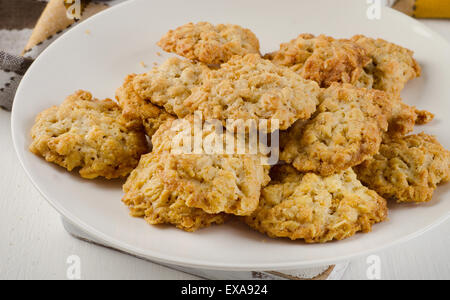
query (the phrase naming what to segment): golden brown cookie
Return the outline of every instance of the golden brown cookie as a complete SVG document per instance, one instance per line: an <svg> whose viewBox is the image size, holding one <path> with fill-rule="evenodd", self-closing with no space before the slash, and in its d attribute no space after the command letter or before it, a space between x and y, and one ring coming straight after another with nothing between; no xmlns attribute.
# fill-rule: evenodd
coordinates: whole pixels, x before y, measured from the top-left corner
<svg viewBox="0 0 450 300"><path fill-rule="evenodd" d="M421 72L421 68L417 62L413 57L413 52L410 50L386 41L382 39L374 39L360 35L352 37L351 40L366 50L368 56L372 59L372 63L366 67L366 72L372 75L374 80L373 84L373 88L385 91L397 95L402 91L406 83L410 80L420 76Z"/></svg>
<svg viewBox="0 0 450 300"><path fill-rule="evenodd" d="M386 201L375 192L365 187L358 181L354 172L350 169L325 177L311 173L301 173L288 165L274 167L271 172L272 182L263 189L259 206L255 213L245 219L246 223L253 228L274 238L279 237L286 237L292 240L303 239L308 243L322 243L333 240L341 240L349 237L360 231L365 232L370 232L373 224L384 221L387 216L387 208Z"/></svg>
<svg viewBox="0 0 450 300"><path fill-rule="evenodd" d="M278 65L287 66L305 78L316 81L323 87L327 87L334 83L349 83L356 87L382 90L391 94L393 107L389 118L389 135L402 136L412 131L416 122L419 124L431 121L433 117L431 113L424 111L419 111L401 101L399 94L405 83L409 80L420 75L420 67L412 57L412 52L399 46L380 40L376 40L357 35L352 39L336 39L322 35L316 36L309 34L302 34L293 40L280 46L280 50L265 56Z"/></svg>
<svg viewBox="0 0 450 300"><path fill-rule="evenodd" d="M373 39L359 34L350 39L336 39L322 35L316 36L309 34L302 34L288 43L281 44L280 50L265 56L277 64L289 67L304 77L316 81L323 87L327 87L334 82L341 83L349 83L357 87L372 88L385 91L395 95L399 95L407 81L419 76L421 71L420 66L413 57L413 52L400 46L381 39Z"/></svg>
<svg viewBox="0 0 450 300"><path fill-rule="evenodd" d="M323 35L316 36L309 34L300 34L297 38L290 41L291 42L281 44L279 50L264 56L276 64L288 67L299 74L304 78L313 80L319 83L320 87L329 87L333 82L342 83L349 83L357 87L371 88L373 83L373 79L371 75L366 73L364 69L371 61L364 48L347 39L336 39Z"/></svg>
<svg viewBox="0 0 450 300"><path fill-rule="evenodd" d="M228 119L257 120L279 120L279 129L286 129L299 119L308 119L315 110L318 103L317 97L320 89L315 82L306 80L294 72L284 67L275 65L255 54L249 54L243 57L236 56L216 70L210 70L206 66L176 59L171 59L160 67L134 79L134 89L142 98L162 107L181 118L198 111L202 112L205 119L217 119L223 121Z"/></svg>
<svg viewBox="0 0 450 300"><path fill-rule="evenodd" d="M138 166L129 176L123 188L125 194L122 200L124 204L128 206L130 210L130 214L135 217L143 217L150 224L174 224L179 228L190 232L195 231L203 227L207 227L214 223L219 224L223 223L225 219L225 215L221 214L215 215L208 214L201 209L187 207L185 202L186 198L180 195L183 191L165 181L165 171L170 162L167 158L168 154L164 155L151 153L142 156Z"/></svg>
<svg viewBox="0 0 450 300"><path fill-rule="evenodd" d="M391 112L385 112L388 118L389 125L387 135L391 137L401 137L413 131L415 125L422 125L431 122L435 116L432 113L425 110L418 110L415 106L411 106L404 103L400 97L390 93L386 93L390 99L391 107Z"/></svg>
<svg viewBox="0 0 450 300"><path fill-rule="evenodd" d="M169 114L176 114L182 117L190 113L183 105L185 100L191 96L193 90L202 84L207 74L211 71L206 65L176 58L170 58L161 65L144 74L137 75L132 80L132 87L139 97L156 105L164 108Z"/></svg>
<svg viewBox="0 0 450 300"><path fill-rule="evenodd" d="M215 126L209 127L204 123L201 136L203 142L196 150L193 143L187 148L182 147L190 143L194 133L200 127L185 118L172 121L169 121L162 125L153 137L152 142L154 147L153 153L164 158L164 170L160 172L167 189L173 189L177 191L177 195L188 207L199 208L210 214L215 214L223 212L238 215L250 215L258 205L261 188L269 182L268 171L270 167L263 165L265 156L247 151L242 154L236 152L227 154L222 144L231 136L234 147L238 145L236 137L228 132L217 132ZM213 141L207 145L206 141ZM219 122L218 127L223 127Z"/></svg>
<svg viewBox="0 0 450 300"><path fill-rule="evenodd" d="M313 118L306 122L298 122L288 130L287 134L283 135L281 143L284 147L281 152L280 159L293 164L294 167L303 172L314 172L326 176L342 171L350 167L357 165L378 151L382 136L388 127L387 118L390 107L389 99L386 93L374 90L358 89L348 84L344 85L335 84L321 92L320 98L321 102L316 113Z"/></svg>
<svg viewBox="0 0 450 300"><path fill-rule="evenodd" d="M132 74L127 76L123 84L116 92L116 98L118 101L119 105L122 109L122 114L124 118L131 123L134 127L138 128L143 126L148 136L150 137L154 134L161 124L165 122L168 119L175 118L164 110L166 109L155 106L150 102L143 99L134 91L133 84L133 80L138 75Z"/></svg>
<svg viewBox="0 0 450 300"><path fill-rule="evenodd" d="M434 137L423 133L416 135L411 135L404 137L383 140L379 153L368 159L358 166L355 169L359 179L370 188L374 190L387 199L394 199L400 202L426 202L431 200L434 191L439 183L442 183L450 180L450 152L442 147Z"/></svg>
<svg viewBox="0 0 450 300"><path fill-rule="evenodd" d="M220 64L228 61L232 56L237 55L242 56L249 53L255 53L259 54L259 42L255 34L248 29L243 28L237 25L227 24L220 24L216 26L206 22L200 22L196 24L189 23L168 32L157 44L165 51L175 53L186 58L209 64Z"/></svg>
<svg viewBox="0 0 450 300"><path fill-rule="evenodd" d="M142 131L131 127L129 122L122 117L120 108L116 103L109 99L101 101L92 98L90 93L83 91L79 91L69 97L59 106L52 107L39 114L31 131L32 139L30 151L45 158L47 161L55 163L71 171L76 168L80 168L79 172L82 177L92 179L101 176L109 179L126 176L135 168L138 163L140 156L148 151L148 147L145 135Z"/></svg>

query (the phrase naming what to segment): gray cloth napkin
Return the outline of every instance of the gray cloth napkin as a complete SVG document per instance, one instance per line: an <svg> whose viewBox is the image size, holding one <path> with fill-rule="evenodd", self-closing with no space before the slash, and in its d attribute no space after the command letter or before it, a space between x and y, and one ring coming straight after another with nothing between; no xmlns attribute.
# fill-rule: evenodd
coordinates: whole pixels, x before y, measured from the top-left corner
<svg viewBox="0 0 450 300"><path fill-rule="evenodd" d="M19 45L25 45L31 33L31 28L38 18L46 4L43 0L37 0L43 2L38 2L35 0L0 0L0 108L11 111L14 98L17 89L23 76L34 60L42 51L62 34L67 30L62 31L36 46L30 51L26 53L25 57L18 55L21 50L18 49ZM111 6L126 0L81 0L82 8L90 2L107 2Z"/></svg>
<svg viewBox="0 0 450 300"><path fill-rule="evenodd" d="M0 69L8 73L12 72L16 75L10 78L10 82L6 83L4 87L0 88L0 107L9 111L11 110L14 97L16 91L21 79L33 61L32 59L19 56L11 55L3 51L0 51Z"/></svg>

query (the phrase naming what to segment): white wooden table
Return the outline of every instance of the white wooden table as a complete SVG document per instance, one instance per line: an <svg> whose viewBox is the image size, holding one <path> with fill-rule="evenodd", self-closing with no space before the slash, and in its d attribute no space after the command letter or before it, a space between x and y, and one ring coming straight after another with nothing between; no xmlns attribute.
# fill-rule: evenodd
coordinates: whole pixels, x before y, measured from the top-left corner
<svg viewBox="0 0 450 300"><path fill-rule="evenodd" d="M81 261L81 279L195 279L196 277L176 271L111 250L80 241L70 236L63 228L58 214L32 186L18 162L12 145L10 129L10 114L0 109L0 279L65 279L68 266L66 259L72 255L77 255ZM435 229L412 241L376 254L381 258L381 279L450 279L450 220ZM368 266L365 256L351 262L343 279L365 279ZM450 42L450 21L427 20L423 22L446 37Z"/></svg>

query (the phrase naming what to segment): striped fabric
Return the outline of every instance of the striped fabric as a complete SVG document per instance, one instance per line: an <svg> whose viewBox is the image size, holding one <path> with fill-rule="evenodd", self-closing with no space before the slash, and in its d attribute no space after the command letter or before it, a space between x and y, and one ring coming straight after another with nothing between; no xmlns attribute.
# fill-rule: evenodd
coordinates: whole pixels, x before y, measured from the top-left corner
<svg viewBox="0 0 450 300"><path fill-rule="evenodd" d="M68 18L66 11L75 1L71 0L0 0L0 107L6 110L11 110L15 93L20 82L24 74L35 58L50 44L69 28L100 11L123 0L102 0L93 1L81 0L82 5L81 16L79 20Z"/></svg>

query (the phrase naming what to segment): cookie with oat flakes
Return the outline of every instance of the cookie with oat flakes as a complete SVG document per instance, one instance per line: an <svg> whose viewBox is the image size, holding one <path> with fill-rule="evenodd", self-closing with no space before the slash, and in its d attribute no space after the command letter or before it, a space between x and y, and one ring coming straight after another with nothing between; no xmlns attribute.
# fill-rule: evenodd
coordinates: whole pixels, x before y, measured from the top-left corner
<svg viewBox="0 0 450 300"><path fill-rule="evenodd" d="M288 129L297 119L308 119L316 109L320 89L316 83L305 79L287 68L275 65L255 54L249 54L243 57L236 56L216 70L212 70L201 64L184 61L174 58L169 60L161 66L144 75L137 76L134 80L134 88L140 97L166 109L168 113L174 114L181 118L193 114L197 111L201 111L206 119L217 119L224 122L228 119L239 120L279 120L279 129Z"/></svg>
<svg viewBox="0 0 450 300"><path fill-rule="evenodd" d="M120 108L116 103L109 99L101 101L93 98L89 92L79 91L69 97L59 106L52 107L40 113L37 117L31 131L32 142L29 148L31 152L43 157L48 161L59 165L71 171L76 168L80 168L79 172L82 177L91 179L101 176L109 179L127 176L136 166L141 155L148 152L148 145L144 132L136 128L129 122L122 117Z"/></svg>
<svg viewBox="0 0 450 300"><path fill-rule="evenodd" d="M236 215L249 215L255 210L258 204L261 190L270 180L268 176L269 166L264 164L266 157L258 152L258 148L254 148L246 139L242 140L244 147L240 148L239 140L237 136L223 129L221 124L211 124L206 121L201 125L193 122L191 118L169 121L162 125L152 139L153 147L153 153L164 158L165 167L161 173L162 179L168 189L176 189L178 197L182 198L188 207L199 208L210 214L215 214L223 212ZM202 144L196 149L190 144L195 132L201 130ZM223 145L232 141L235 150L230 154ZM194 128L202 126L202 129Z"/></svg>
<svg viewBox="0 0 450 300"><path fill-rule="evenodd" d="M368 159L358 166L354 168L360 180L369 187L374 190L387 199L393 199L399 202L427 202L431 200L434 191L439 183L443 183L450 180L450 152L442 147L435 137L422 133L420 134L388 139L384 140L381 145L379 153Z"/></svg>
<svg viewBox="0 0 450 300"><path fill-rule="evenodd" d="M373 83L373 79L371 75L366 73L364 69L371 61L364 48L347 39L336 39L323 35L316 36L309 34L300 34L297 38L290 41L291 42L281 44L279 50L264 56L276 64L288 67L299 74L306 79L314 80L323 88L329 87L333 83L348 83L360 88L371 88Z"/></svg>
<svg viewBox="0 0 450 300"><path fill-rule="evenodd" d="M286 237L292 240L302 239L308 243L323 243L333 240L341 240L352 236L358 232L370 232L373 224L386 220L388 210L386 201L375 192L365 187L357 180L356 175L351 168L335 174L325 177L312 173L301 173L288 165L274 167L271 173L272 181L263 189L260 203L257 210L250 216L245 218L245 222L251 227L274 238L281 237Z"/></svg>
<svg viewBox="0 0 450 300"><path fill-rule="evenodd" d="M222 224L225 220L226 216L223 214L209 214L201 209L188 207L186 204L186 198L180 195L184 192L171 185L166 182L164 173L169 162L168 158L169 154L163 155L152 153L143 155L137 168L131 173L123 187L125 194L122 200L123 203L128 206L131 215L135 217L143 217L148 223L153 225L160 224L172 224L181 229L192 232L204 227L208 227L212 224Z"/></svg>
<svg viewBox="0 0 450 300"><path fill-rule="evenodd" d="M171 114L167 113L164 108L158 107L140 97L135 91L133 85L133 81L137 75L133 74L127 76L122 86L117 89L116 94L116 98L122 110L122 114L123 118L129 121L134 127L139 128L143 126L147 135L151 137L157 130L166 120L175 118Z"/></svg>
<svg viewBox="0 0 450 300"><path fill-rule="evenodd" d="M399 95L408 81L420 76L421 74L421 69L419 64L413 57L413 51L392 43L386 41L382 39L375 39L360 35L356 35L350 39L364 49L372 60L371 64L366 67L366 71L373 76L373 88L376 89L385 91L397 95Z"/></svg>
<svg viewBox="0 0 450 300"><path fill-rule="evenodd" d="M382 139L382 135L388 128L387 117L392 106L386 93L374 90L358 89L348 84L344 85L334 84L327 89L323 90L320 96L321 103L312 119L305 122L299 121L288 130L286 134L281 135L283 148L280 155L280 159L290 163L301 172L314 172L326 176L342 171L348 168L359 164L369 157L377 153Z"/></svg>
<svg viewBox="0 0 450 300"><path fill-rule="evenodd" d="M254 33L249 30L237 25L227 24L220 24L215 26L207 22L201 22L197 23L189 23L169 31L166 35L162 37L158 44L164 51L175 53L188 59L214 65L221 64L228 61L232 56L236 55L243 56L249 53L255 53L259 54L259 42Z"/></svg>

